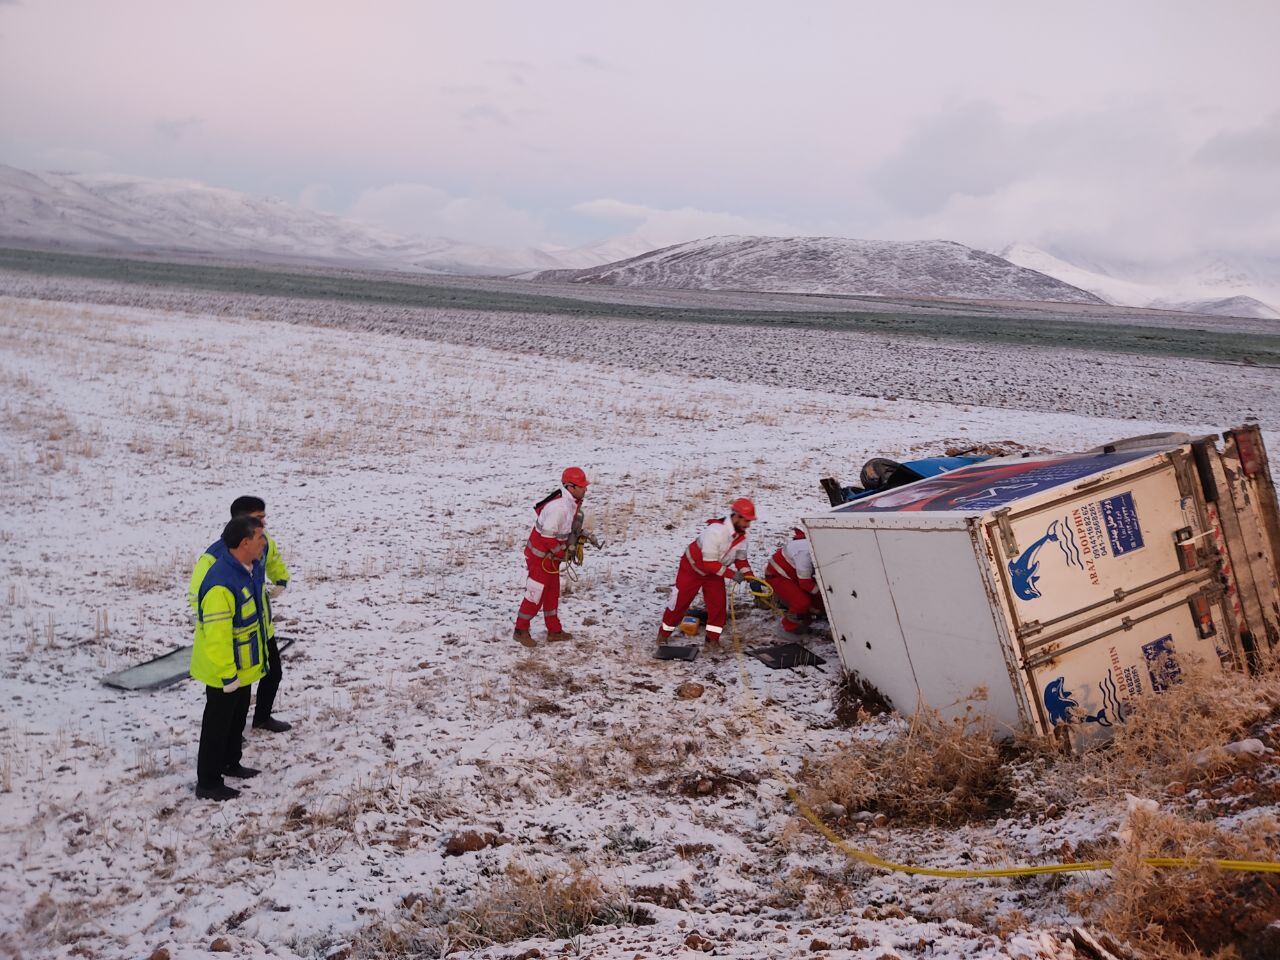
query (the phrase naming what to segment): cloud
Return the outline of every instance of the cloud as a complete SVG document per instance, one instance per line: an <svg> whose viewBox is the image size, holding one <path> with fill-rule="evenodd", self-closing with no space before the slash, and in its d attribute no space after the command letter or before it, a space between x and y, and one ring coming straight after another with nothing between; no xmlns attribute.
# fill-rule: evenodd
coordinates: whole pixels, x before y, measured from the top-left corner
<svg viewBox="0 0 1280 960"><path fill-rule="evenodd" d="M1280 112L1276 112L1261 124L1246 129L1221 132L1210 139L1198 152L1195 159L1208 167L1239 168L1268 168L1274 177L1280 170Z"/></svg>
<svg viewBox="0 0 1280 960"><path fill-rule="evenodd" d="M530 77L539 73L538 68L533 62L517 59L492 59L487 61L487 65L496 68L504 74L507 82L515 87L524 87L528 85Z"/></svg>
<svg viewBox="0 0 1280 960"><path fill-rule="evenodd" d="M157 118L153 125L155 132L166 139L176 142L184 138L188 132L197 128L203 124L203 119L195 115L181 118Z"/></svg>
<svg viewBox="0 0 1280 960"><path fill-rule="evenodd" d="M954 197L989 197L1021 181L1048 176L1084 181L1127 176L1162 164L1170 155L1186 153L1169 115L1160 104L1134 103L1106 110L1061 113L1029 121L1012 120L995 103L979 101L957 105L926 118L887 159L869 173L868 182L896 209L914 217L943 209Z"/></svg>
<svg viewBox="0 0 1280 960"><path fill-rule="evenodd" d="M490 123L505 127L510 125L511 121L507 113L497 106L491 103L476 103L462 110L459 115L460 119L465 123L471 125L479 123Z"/></svg>
<svg viewBox="0 0 1280 960"><path fill-rule="evenodd" d="M545 239L546 228L539 218L527 211L512 206L494 196L458 197L431 185L414 183L398 183L364 191L353 202L345 214L351 218L382 226L397 234L447 238L455 240L493 245L518 246L536 244Z"/></svg>
<svg viewBox="0 0 1280 960"><path fill-rule="evenodd" d="M690 207L671 209L656 208L612 199L599 199L576 204L571 208L574 213L596 219L616 222L630 234L663 246L716 235L750 235L791 236L805 231L792 225L725 212L712 212Z"/></svg>
<svg viewBox="0 0 1280 960"><path fill-rule="evenodd" d="M110 155L97 149L85 147L66 147L56 146L41 150L36 156L36 167L57 172L90 173L111 172L115 163Z"/></svg>
<svg viewBox="0 0 1280 960"><path fill-rule="evenodd" d="M1093 111L1066 112L1027 121L1014 120L990 103L962 104L924 120L868 178L884 203L875 235L905 239L937 237L993 248L1015 240L1139 261L1186 257L1205 249L1262 253L1280 241L1280 179L1273 174L1280 161L1280 116L1244 130L1194 137L1175 121L1173 113L1160 102L1135 102Z"/></svg>
<svg viewBox="0 0 1280 960"><path fill-rule="evenodd" d="M299 205L305 209L320 212L329 212L334 208L335 192L329 184L321 183L308 183L299 192Z"/></svg>
<svg viewBox="0 0 1280 960"><path fill-rule="evenodd" d="M970 103L931 118L911 133L900 148L868 176L868 183L897 209L909 215L916 216L939 210L956 194L979 196L990 194L1012 181L1026 166L1023 150L1013 143L1012 133L994 105L989 103Z"/></svg>

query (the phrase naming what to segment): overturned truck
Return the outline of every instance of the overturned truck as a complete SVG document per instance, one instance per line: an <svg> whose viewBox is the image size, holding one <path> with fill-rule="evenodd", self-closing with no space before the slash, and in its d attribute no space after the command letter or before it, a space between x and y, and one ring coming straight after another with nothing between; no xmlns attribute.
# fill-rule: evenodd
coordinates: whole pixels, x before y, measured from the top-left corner
<svg viewBox="0 0 1280 960"><path fill-rule="evenodd" d="M1085 453L992 458L875 491L861 491L828 513L804 519L828 616L842 664L907 713L922 701L948 715L959 715L983 689L987 714L1000 729L1066 736L1079 749L1125 720L1138 697L1164 690L1195 671L1256 670L1272 660L1280 646L1280 515L1260 429L1252 423L1213 438L1172 434L1126 440Z"/></svg>

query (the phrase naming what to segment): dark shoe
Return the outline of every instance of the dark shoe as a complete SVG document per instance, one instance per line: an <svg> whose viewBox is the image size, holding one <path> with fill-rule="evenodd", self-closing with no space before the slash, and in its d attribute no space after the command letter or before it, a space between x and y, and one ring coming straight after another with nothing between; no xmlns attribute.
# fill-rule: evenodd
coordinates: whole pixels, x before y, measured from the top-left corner
<svg viewBox="0 0 1280 960"><path fill-rule="evenodd" d="M253 728L266 730L273 733L280 733L290 730L292 725L288 722L277 719L273 717L267 717L265 720L259 720L255 719L252 724Z"/></svg>
<svg viewBox="0 0 1280 960"><path fill-rule="evenodd" d="M224 768L223 775L229 777L240 779L249 779L258 775L261 771L257 769L238 764Z"/></svg>
<svg viewBox="0 0 1280 960"><path fill-rule="evenodd" d="M513 633L513 638L523 646L531 648L536 646L536 641L533 640L530 631L517 629Z"/></svg>
<svg viewBox="0 0 1280 960"><path fill-rule="evenodd" d="M570 633L562 630L561 631L549 632L547 638L548 642L556 642L572 640L574 636Z"/></svg>
<svg viewBox="0 0 1280 960"><path fill-rule="evenodd" d="M239 796L240 791L225 785L220 784L215 786L197 786L196 791L197 798L218 801L220 802L232 799Z"/></svg>

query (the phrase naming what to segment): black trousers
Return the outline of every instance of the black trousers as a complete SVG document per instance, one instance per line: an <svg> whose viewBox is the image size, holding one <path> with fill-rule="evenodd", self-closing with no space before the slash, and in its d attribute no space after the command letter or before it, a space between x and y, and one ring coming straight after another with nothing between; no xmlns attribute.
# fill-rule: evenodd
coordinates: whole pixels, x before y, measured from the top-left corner
<svg viewBox="0 0 1280 960"><path fill-rule="evenodd" d="M267 674L258 682L257 694L254 710L254 722L259 723L268 719L271 715L277 691L282 678L282 666L276 640L274 636L267 640L268 666Z"/></svg>
<svg viewBox="0 0 1280 960"><path fill-rule="evenodd" d="M229 694L218 687L206 686L206 702L202 722L197 762L198 786L215 787L223 784L223 772L226 767L239 765L242 755L242 737L248 714L251 696L251 687L246 685Z"/></svg>

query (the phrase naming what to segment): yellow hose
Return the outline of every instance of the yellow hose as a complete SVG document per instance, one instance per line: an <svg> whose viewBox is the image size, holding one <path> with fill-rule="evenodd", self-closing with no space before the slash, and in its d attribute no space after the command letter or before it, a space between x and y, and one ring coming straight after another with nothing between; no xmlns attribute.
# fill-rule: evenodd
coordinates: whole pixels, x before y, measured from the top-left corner
<svg viewBox="0 0 1280 960"><path fill-rule="evenodd" d="M735 597L737 584L733 584L729 599L731 633L748 714L756 726L759 744L775 778L784 784L787 794L805 819L825 838L849 857L883 870L915 875L960 879L1025 876L1106 870L1115 865L1111 860L1085 861L1002 868L970 869L934 868L885 860L866 850L854 846L826 825L800 797L793 783L776 762L771 752L759 713L759 706L750 682L736 621ZM1271 873L1280 873L1280 862L1198 858L1145 857L1140 861L1153 867L1193 869L1211 865L1226 871Z"/></svg>
<svg viewBox="0 0 1280 960"><path fill-rule="evenodd" d="M571 550L566 543L566 556L562 560L554 560L550 554L542 558L542 568L545 573L550 574L567 573L570 579L576 579L577 574L571 570L561 568L560 564L563 563L569 566L582 566L585 556L585 538L580 536Z"/></svg>

